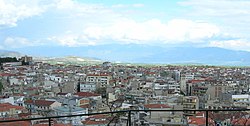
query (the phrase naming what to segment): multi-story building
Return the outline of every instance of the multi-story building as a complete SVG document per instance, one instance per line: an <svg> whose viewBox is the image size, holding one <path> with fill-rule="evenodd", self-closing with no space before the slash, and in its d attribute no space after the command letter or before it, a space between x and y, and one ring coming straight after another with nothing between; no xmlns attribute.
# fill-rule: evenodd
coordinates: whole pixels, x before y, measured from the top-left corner
<svg viewBox="0 0 250 126"><path fill-rule="evenodd" d="M33 60L33 58L29 56L24 56L20 58L20 60L26 63L32 62Z"/></svg>
<svg viewBox="0 0 250 126"><path fill-rule="evenodd" d="M79 87L80 85L80 90L78 91L83 92L92 92L96 90L96 83L80 83Z"/></svg>
<svg viewBox="0 0 250 126"><path fill-rule="evenodd" d="M61 106L61 103L60 103L56 101L40 100L26 100L24 103L26 108L31 112L37 113L41 115L47 115L51 113L53 108L60 106Z"/></svg>
<svg viewBox="0 0 250 126"><path fill-rule="evenodd" d="M89 83L96 83L97 85L97 87L105 87L110 84L109 83L109 82L111 78L111 76L107 74L88 74L86 78L86 82Z"/></svg>
<svg viewBox="0 0 250 126"><path fill-rule="evenodd" d="M248 94L242 94L238 95L232 95L233 106L234 105L236 107L245 108L249 108L250 104L250 95Z"/></svg>
<svg viewBox="0 0 250 126"><path fill-rule="evenodd" d="M196 96L184 96L183 99L182 103L183 105L183 109L186 110L191 110L194 109L192 110L199 109L199 98ZM185 111L186 116L187 115L192 115L196 113L192 111L191 111Z"/></svg>

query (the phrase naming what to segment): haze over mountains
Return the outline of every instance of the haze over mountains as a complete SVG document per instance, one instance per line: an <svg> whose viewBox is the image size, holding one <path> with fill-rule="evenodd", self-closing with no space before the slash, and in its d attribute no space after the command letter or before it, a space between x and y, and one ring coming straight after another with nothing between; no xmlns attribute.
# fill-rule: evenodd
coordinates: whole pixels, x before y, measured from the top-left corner
<svg viewBox="0 0 250 126"><path fill-rule="evenodd" d="M0 57L19 57L23 55L24 54L18 53L20 52L10 51L4 50L0 50Z"/></svg>
<svg viewBox="0 0 250 126"><path fill-rule="evenodd" d="M37 47L21 48L16 49L17 52L9 51L0 51L0 56L15 56L15 55L19 56L23 54L39 57L63 57L70 56L87 57L87 59L108 61L114 62L133 63L161 64L193 64L216 65L223 65L242 66L246 66L250 65L250 52L244 51L237 51L214 47L206 47L202 48L194 47L163 47L146 45L130 44L125 45L117 44L113 44L111 45L98 45L94 46L74 47L68 47L62 46L58 47L46 47L41 46Z"/></svg>

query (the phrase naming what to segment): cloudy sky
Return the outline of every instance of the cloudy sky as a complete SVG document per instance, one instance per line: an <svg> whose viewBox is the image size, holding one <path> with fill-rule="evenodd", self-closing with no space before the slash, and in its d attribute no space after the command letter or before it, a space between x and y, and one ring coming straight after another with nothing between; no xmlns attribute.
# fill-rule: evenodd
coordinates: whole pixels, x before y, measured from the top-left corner
<svg viewBox="0 0 250 126"><path fill-rule="evenodd" d="M130 43L169 46L167 45L181 46L185 45L207 47L220 47L229 49L250 51L250 0L31 0L0 0L0 49L13 50L21 48L36 46L60 46L75 47L92 45L115 44L113 43L126 44Z"/></svg>

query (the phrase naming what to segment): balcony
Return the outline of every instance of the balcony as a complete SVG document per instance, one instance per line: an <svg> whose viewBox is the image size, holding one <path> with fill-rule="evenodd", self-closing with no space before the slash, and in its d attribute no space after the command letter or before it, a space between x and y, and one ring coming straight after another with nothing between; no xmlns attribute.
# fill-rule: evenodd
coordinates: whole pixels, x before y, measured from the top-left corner
<svg viewBox="0 0 250 126"><path fill-rule="evenodd" d="M191 125L193 126L198 125L215 126L219 125L220 126L245 126L250 125L250 109L233 109L209 110L205 109L201 110L163 110L159 109L157 110L129 110L109 112L95 113L83 114L77 115L55 116L35 118L12 119L8 118L2 119L0 122L0 126L14 126L19 125L26 126L37 126L41 124L44 126L58 126L56 125L65 126L81 126L95 125L124 126L141 126L139 125L152 126L156 125L163 126L186 126ZM188 111L196 114L191 116L187 116L183 113Z"/></svg>

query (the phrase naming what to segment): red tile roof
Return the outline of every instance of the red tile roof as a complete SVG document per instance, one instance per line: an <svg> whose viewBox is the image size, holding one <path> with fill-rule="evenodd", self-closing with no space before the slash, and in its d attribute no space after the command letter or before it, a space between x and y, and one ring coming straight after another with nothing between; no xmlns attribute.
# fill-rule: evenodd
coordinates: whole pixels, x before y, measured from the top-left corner
<svg viewBox="0 0 250 126"><path fill-rule="evenodd" d="M190 80L187 82L192 83L206 82L204 81L206 80Z"/></svg>
<svg viewBox="0 0 250 126"><path fill-rule="evenodd" d="M236 125L239 126L237 125L242 126L249 126L250 124L250 119L248 118L241 118L237 119L234 119L232 122L233 125Z"/></svg>
<svg viewBox="0 0 250 126"><path fill-rule="evenodd" d="M33 100L35 101L31 100L27 100L26 99L25 104L33 104L37 106L48 106L52 105L55 101L39 100Z"/></svg>
<svg viewBox="0 0 250 126"><path fill-rule="evenodd" d="M20 121L16 122L12 122L0 123L0 126L29 126L32 124L30 122L26 121Z"/></svg>
<svg viewBox="0 0 250 126"><path fill-rule="evenodd" d="M84 108L89 108L91 106L88 104L83 105L79 106L79 107Z"/></svg>
<svg viewBox="0 0 250 126"><path fill-rule="evenodd" d="M19 121L17 122L12 122L0 123L0 126L29 126L32 124L28 121ZM13 120L17 118L3 118L5 119L1 118L0 119L1 120Z"/></svg>
<svg viewBox="0 0 250 126"><path fill-rule="evenodd" d="M17 76L15 74L5 73L1 73L0 76L3 76L1 77L6 76Z"/></svg>
<svg viewBox="0 0 250 126"><path fill-rule="evenodd" d="M172 108L170 106L163 104L145 104L144 107L147 108Z"/></svg>
<svg viewBox="0 0 250 126"><path fill-rule="evenodd" d="M111 76L108 74L89 74L86 76Z"/></svg>
<svg viewBox="0 0 250 126"><path fill-rule="evenodd" d="M1 104L0 105L0 112L10 111L10 109L22 110L26 109L24 107L20 106L16 106L9 103L3 103Z"/></svg>
<svg viewBox="0 0 250 126"><path fill-rule="evenodd" d="M17 115L19 116L17 117L23 118L27 118L33 114L29 113L21 113Z"/></svg>
<svg viewBox="0 0 250 126"><path fill-rule="evenodd" d="M109 121L105 120L106 121L98 121L86 120L87 121L83 121L81 122L85 125L95 125L108 124Z"/></svg>
<svg viewBox="0 0 250 126"><path fill-rule="evenodd" d="M59 123L61 124L58 123L57 124L53 124L53 126L73 126L70 124L63 124ZM34 124L31 126L48 126L48 124Z"/></svg>
<svg viewBox="0 0 250 126"><path fill-rule="evenodd" d="M89 92L80 92L73 94L76 95L80 97L88 97L101 96L100 94Z"/></svg>
<svg viewBox="0 0 250 126"><path fill-rule="evenodd" d="M206 124L206 118L204 117L200 117L190 116L192 117L188 117L188 124L193 124L198 126L202 126ZM214 121L210 118L208 118L209 126L215 126L215 125Z"/></svg>

